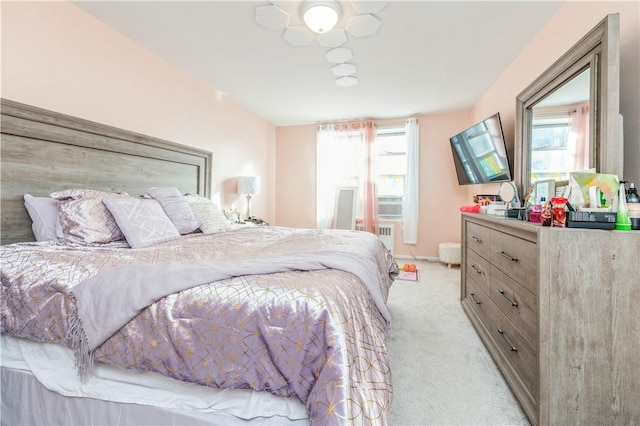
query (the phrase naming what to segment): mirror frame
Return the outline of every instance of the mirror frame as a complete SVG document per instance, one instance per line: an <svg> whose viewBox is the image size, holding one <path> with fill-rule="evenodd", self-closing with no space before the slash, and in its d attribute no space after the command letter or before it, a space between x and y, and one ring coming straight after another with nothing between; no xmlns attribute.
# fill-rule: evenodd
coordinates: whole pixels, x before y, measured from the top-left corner
<svg viewBox="0 0 640 426"><path fill-rule="evenodd" d="M619 114L620 69L619 60L619 14L609 14L523 91L516 97L516 111L514 180L520 194L526 194L531 185L530 178L530 159L532 107L550 94L557 90L587 67L591 67L590 88L590 103L591 109L590 132L591 142L590 167L595 167L597 172L615 174L622 179L623 165L623 145L620 133L621 121ZM527 200L522 201L524 206Z"/></svg>

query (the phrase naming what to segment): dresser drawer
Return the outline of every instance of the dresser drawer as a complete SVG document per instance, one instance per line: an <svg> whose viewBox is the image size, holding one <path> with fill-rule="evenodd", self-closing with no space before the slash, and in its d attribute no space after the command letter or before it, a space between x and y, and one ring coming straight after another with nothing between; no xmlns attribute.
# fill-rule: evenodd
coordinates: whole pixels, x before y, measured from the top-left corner
<svg viewBox="0 0 640 426"><path fill-rule="evenodd" d="M491 230L491 249L490 262L511 278L515 280L534 294L538 294L537 284L538 280L538 263L537 244L496 230Z"/></svg>
<svg viewBox="0 0 640 426"><path fill-rule="evenodd" d="M488 260L490 259L490 238L491 230L487 227L470 222L466 222L466 246L474 251L481 256Z"/></svg>
<svg viewBox="0 0 640 426"><path fill-rule="evenodd" d="M538 375L537 356L537 351L524 337L502 312L498 309L488 310L493 318L486 324L492 327L489 331L494 342L500 351L508 361L511 368L520 379L525 387L533 398L537 400Z"/></svg>
<svg viewBox="0 0 640 426"><path fill-rule="evenodd" d="M469 305L486 327L490 327L487 323L493 316L491 309L495 309L493 303L490 299L490 296L483 291L472 281L468 281L467 284L465 297Z"/></svg>
<svg viewBox="0 0 640 426"><path fill-rule="evenodd" d="M470 250L467 250L467 261L466 276L467 280L474 281L488 296L490 293L490 282L491 278L490 276L491 266L489 262L481 257L476 253Z"/></svg>
<svg viewBox="0 0 640 426"><path fill-rule="evenodd" d="M491 271L491 288L490 297L498 307L519 330L528 341L535 347L537 347L538 331L538 305L536 296L511 279L494 266Z"/></svg>

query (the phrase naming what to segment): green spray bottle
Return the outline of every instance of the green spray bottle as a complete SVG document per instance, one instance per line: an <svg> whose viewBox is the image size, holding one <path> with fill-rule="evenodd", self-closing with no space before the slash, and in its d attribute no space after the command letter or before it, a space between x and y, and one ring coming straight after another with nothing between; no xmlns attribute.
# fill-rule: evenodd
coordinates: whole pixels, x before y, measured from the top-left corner
<svg viewBox="0 0 640 426"><path fill-rule="evenodd" d="M618 202L615 229L618 230L631 230L631 221L630 221L628 208L626 202L626 194L624 182L621 181L619 189Z"/></svg>

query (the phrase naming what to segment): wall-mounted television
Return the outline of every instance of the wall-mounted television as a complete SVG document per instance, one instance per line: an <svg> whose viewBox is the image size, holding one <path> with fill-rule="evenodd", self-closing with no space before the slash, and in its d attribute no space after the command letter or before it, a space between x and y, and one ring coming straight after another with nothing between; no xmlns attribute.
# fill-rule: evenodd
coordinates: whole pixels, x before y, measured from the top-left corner
<svg viewBox="0 0 640 426"><path fill-rule="evenodd" d="M497 113L450 138L451 147L453 155L459 185L505 182L513 180L509 164L500 115Z"/></svg>

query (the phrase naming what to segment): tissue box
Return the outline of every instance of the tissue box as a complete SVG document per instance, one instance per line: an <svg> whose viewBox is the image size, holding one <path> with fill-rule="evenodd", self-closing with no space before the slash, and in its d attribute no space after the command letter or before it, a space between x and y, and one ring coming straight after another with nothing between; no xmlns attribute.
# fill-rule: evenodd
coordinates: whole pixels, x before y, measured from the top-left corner
<svg viewBox="0 0 640 426"><path fill-rule="evenodd" d="M500 216L506 216L506 214L507 208L506 203L495 202L491 202L487 207L487 214L495 215Z"/></svg>

